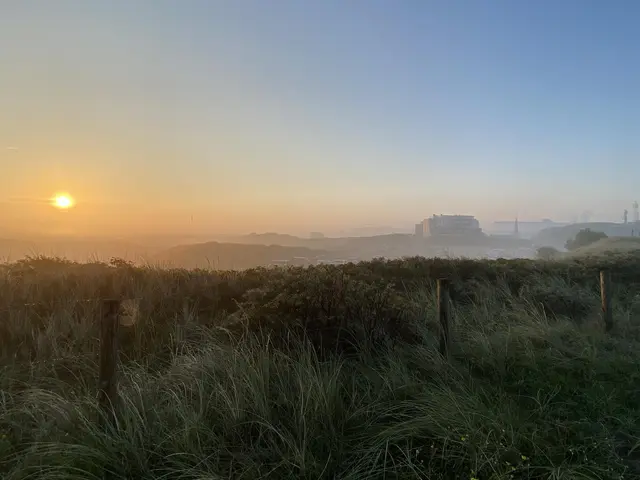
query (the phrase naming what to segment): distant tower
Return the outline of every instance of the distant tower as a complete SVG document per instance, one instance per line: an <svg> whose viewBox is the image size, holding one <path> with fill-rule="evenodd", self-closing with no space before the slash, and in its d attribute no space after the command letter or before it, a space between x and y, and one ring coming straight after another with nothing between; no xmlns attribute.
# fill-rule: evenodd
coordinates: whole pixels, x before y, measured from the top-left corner
<svg viewBox="0 0 640 480"><path fill-rule="evenodd" d="M629 210L625 209L623 215L623 223L626 224L628 223L628 211Z"/></svg>
<svg viewBox="0 0 640 480"><path fill-rule="evenodd" d="M633 211L633 219L634 223L638 223L640 220L639 205L637 201L634 201L632 205Z"/></svg>
<svg viewBox="0 0 640 480"><path fill-rule="evenodd" d="M514 236L517 237L519 236L519 230L518 219L516 216L514 226Z"/></svg>

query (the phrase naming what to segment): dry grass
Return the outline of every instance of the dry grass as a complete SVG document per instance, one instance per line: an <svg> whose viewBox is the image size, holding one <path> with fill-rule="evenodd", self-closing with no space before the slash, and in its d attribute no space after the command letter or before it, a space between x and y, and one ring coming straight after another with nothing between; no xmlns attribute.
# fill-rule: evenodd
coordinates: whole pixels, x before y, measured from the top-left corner
<svg viewBox="0 0 640 480"><path fill-rule="evenodd" d="M515 261L484 262L411 259L305 270L253 270L244 273L142 269L123 263L80 265L38 258L5 267L0 276L0 474L4 479L101 478L105 469L116 478L219 479L298 478L561 479L611 479L640 477L640 301L635 295L640 282L640 261L633 257L555 263ZM135 322L122 328L119 425L104 431L95 402L99 299L116 295L135 299ZM446 363L438 354L432 281L441 275L453 279L454 318L452 362ZM604 266L613 269L616 329L606 336L598 319L597 271Z"/></svg>

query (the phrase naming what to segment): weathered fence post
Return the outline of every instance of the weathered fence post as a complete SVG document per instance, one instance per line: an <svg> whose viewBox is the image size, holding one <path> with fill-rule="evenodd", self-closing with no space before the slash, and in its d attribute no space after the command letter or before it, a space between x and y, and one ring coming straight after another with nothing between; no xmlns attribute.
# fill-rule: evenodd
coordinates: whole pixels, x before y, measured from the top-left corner
<svg viewBox="0 0 640 480"><path fill-rule="evenodd" d="M449 279L437 279L437 301L438 315L441 333L440 334L440 340L439 351L445 358L449 359L450 351L450 306L449 283Z"/></svg>
<svg viewBox="0 0 640 480"><path fill-rule="evenodd" d="M609 272L603 270L600 273L600 288L601 294L602 316L605 326L605 331L609 332L613 327L613 318L611 300L611 281Z"/></svg>
<svg viewBox="0 0 640 480"><path fill-rule="evenodd" d="M119 319L120 301L116 300L104 300L102 307L100 349L100 357L98 395L98 402L105 415L105 418L112 422L115 420L115 410L117 403L117 378L116 378L118 358L117 343L117 336Z"/></svg>

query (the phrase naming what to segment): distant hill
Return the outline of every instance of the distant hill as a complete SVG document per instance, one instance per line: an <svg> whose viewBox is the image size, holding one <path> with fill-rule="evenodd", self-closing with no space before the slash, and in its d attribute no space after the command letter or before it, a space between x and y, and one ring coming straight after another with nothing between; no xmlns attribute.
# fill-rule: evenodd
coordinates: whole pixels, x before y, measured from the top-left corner
<svg viewBox="0 0 640 480"><path fill-rule="evenodd" d="M532 245L528 241L510 238L495 238L484 236L472 240L458 237L448 238L421 238L405 234L392 234L369 237L329 238L317 239L300 239L296 237L284 236L284 240L293 243L295 238L307 246L292 246L221 242L211 242L182 245L167 249L152 257L151 262L159 265L189 268L242 269L273 264L279 261L288 261L295 265L313 264L319 261L364 261L379 257L391 259L409 256L465 256L475 258L484 258L490 249L501 248L515 251ZM272 234L244 237L252 241L277 240Z"/></svg>
<svg viewBox="0 0 640 480"><path fill-rule="evenodd" d="M222 243L229 243L247 245L276 245L290 247L303 247L318 250L343 251L348 250L354 250L361 251L363 248L381 246L392 244L405 245L413 240L413 236L405 234L395 234L371 236L366 237L362 236L352 237L328 237L311 239L298 237L292 235L273 233L254 234L220 238L216 239Z"/></svg>
<svg viewBox="0 0 640 480"><path fill-rule="evenodd" d="M176 246L163 251L153 256L150 262L164 266L187 268L208 268L226 270L239 270L261 266L266 266L278 261L289 261L299 264L315 263L315 259L327 252L301 247L293 247L274 245L258 245L212 242L197 244Z"/></svg>
<svg viewBox="0 0 640 480"><path fill-rule="evenodd" d="M531 241L509 237L481 235L474 237L457 237L453 236L418 238L412 234L396 233L370 236L330 237L310 239L275 233L264 233L230 237L218 241L222 243L233 243L249 245L274 245L302 247L323 250L345 252L366 252L376 255L381 255L383 251L397 251L401 255L418 254L427 247L482 247L521 246L530 244Z"/></svg>
<svg viewBox="0 0 640 480"><path fill-rule="evenodd" d="M314 242L311 240L287 234L282 234L270 232L268 233L255 233L244 235L240 235L217 237L215 240L221 243L252 245L276 245L292 247L297 247L306 246L310 242Z"/></svg>
<svg viewBox="0 0 640 480"><path fill-rule="evenodd" d="M538 246L551 246L559 249L563 249L567 240L573 238L580 230L588 228L594 231L604 232L608 237L631 237L633 234L640 235L640 226L629 224L624 224L608 222L602 222L598 223L579 223L558 227L552 227L544 229L531 240Z"/></svg>
<svg viewBox="0 0 640 480"><path fill-rule="evenodd" d="M157 263L189 268L198 267L208 267L220 269L242 269L271 264L276 261L292 261L299 263L315 263L319 260L332 262L369 260L378 257L384 257L390 259L408 256L422 256L426 257L445 256L480 258L486 256L491 249L504 249L511 251L531 246L529 241L515 238L480 235L476 237L439 237L420 238L410 234L391 234L366 237L322 238L310 239L274 233L247 235L212 241L184 237L120 239L96 239L45 238L24 240L16 239L0 239L0 261L13 261L29 256L39 255L64 257L70 260L82 262L97 260L107 261L114 257L141 263Z"/></svg>

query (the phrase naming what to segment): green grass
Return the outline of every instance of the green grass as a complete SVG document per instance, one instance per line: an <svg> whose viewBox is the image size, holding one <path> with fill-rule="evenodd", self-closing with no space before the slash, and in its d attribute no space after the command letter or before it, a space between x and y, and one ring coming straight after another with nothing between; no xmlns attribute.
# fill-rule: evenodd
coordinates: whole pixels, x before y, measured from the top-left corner
<svg viewBox="0 0 640 480"><path fill-rule="evenodd" d="M574 252L571 253L574 255L604 255L614 253L637 253L640 248L640 237L607 237L599 240L586 246L579 248Z"/></svg>
<svg viewBox="0 0 640 480"><path fill-rule="evenodd" d="M114 478L189 479L364 479L611 479L640 477L640 278L640 257L629 256L560 262L435 260L414 259L309 269L218 272L137 268L123 263L82 265L38 258L5 267L0 274L0 476L4 479L101 479L106 469ZM117 425L105 429L96 402L99 299L117 296L140 299L138 322L121 330L120 400ZM453 317L451 361L447 362L437 353L438 331L433 293L435 279L444 275L452 280ZM599 320L598 271L603 267L612 270L615 329L606 335Z"/></svg>

